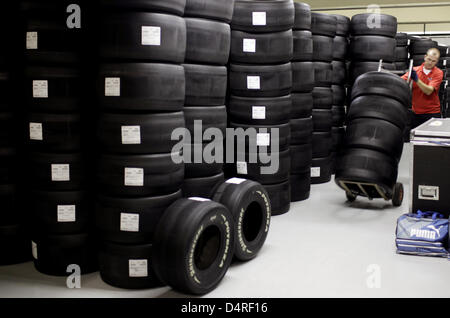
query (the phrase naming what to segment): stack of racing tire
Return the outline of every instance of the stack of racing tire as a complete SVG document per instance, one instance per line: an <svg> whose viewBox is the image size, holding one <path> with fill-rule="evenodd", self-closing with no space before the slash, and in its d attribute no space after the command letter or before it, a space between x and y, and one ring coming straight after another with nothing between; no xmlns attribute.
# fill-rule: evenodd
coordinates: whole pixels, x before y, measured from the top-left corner
<svg viewBox="0 0 450 318"><path fill-rule="evenodd" d="M409 49L411 59L414 61L414 67L422 65L424 61L424 57L427 53L429 49L434 48L438 48L438 44L437 42L430 39L420 38L410 38L410 42Z"/></svg>
<svg viewBox="0 0 450 318"><path fill-rule="evenodd" d="M399 71L407 71L409 67L409 58L408 41L408 37L406 33L397 33L396 38L395 36L396 41L395 58L395 69Z"/></svg>
<svg viewBox="0 0 450 318"><path fill-rule="evenodd" d="M80 19L81 10L87 9L78 1L46 1L21 1L20 6L23 26L24 60L24 71L23 86L26 110L24 127L27 164L28 169L27 173L30 217L31 225L32 252L36 269L48 275L65 276L68 270L75 270L83 275L97 270L97 263L95 238L91 230L92 203L86 158L87 154L81 127L86 128L86 104L84 98L84 79L82 67L83 30ZM67 268L75 265L79 268Z"/></svg>
<svg viewBox="0 0 450 318"><path fill-rule="evenodd" d="M292 29L294 25L295 13L293 0L279 0L259 1L237 0L235 6L231 25L232 31L232 38L229 81L230 85L229 110L229 127L235 129L235 134L243 130L250 134L244 143L244 149L237 143L245 138L235 140L227 139L227 144L234 143L237 148L233 154L227 149L227 157L233 157L234 164L227 165L227 174L253 180L263 184L269 195L272 206L272 215L279 215L288 212L290 208L290 144L291 134L290 130L292 77L291 61L293 53L293 42Z"/></svg>
<svg viewBox="0 0 450 318"><path fill-rule="evenodd" d="M99 64L96 76L97 132L96 198L95 225L100 239L99 266L101 277L106 283L118 287L131 289L148 288L161 285L153 270L153 236L161 216L170 205L182 196L181 190L184 178L184 167L182 150L173 150L178 141L171 138L175 129L185 128L184 108L185 96L185 73L182 65L185 59L187 32L184 18L185 0L162 0L150 1L128 0L101 0L99 4L96 37Z"/></svg>
<svg viewBox="0 0 450 318"><path fill-rule="evenodd" d="M411 94L408 84L402 79L396 75L382 72L370 72L359 77L353 87L349 112L347 116L347 129L344 141L344 151L339 155L335 181L342 188L341 181L374 184L378 186L390 197L398 199L403 197L392 195L402 191L402 184L396 184L398 173L398 165L401 158L403 147L403 136L408 108L411 102ZM393 200L394 205L401 205L401 200ZM369 193L372 197L376 197L374 193ZM355 197L349 197L352 201Z"/></svg>
<svg viewBox="0 0 450 318"><path fill-rule="evenodd" d="M333 115L332 111L333 101L332 78L333 74L332 68L334 39L336 35L337 27L337 17L332 15L313 12L311 22L311 29L313 36L313 47L314 53L313 57L314 73L313 106L313 110L312 114L313 122L312 155L311 184L320 184L330 182L332 175L332 133Z"/></svg>
<svg viewBox="0 0 450 318"><path fill-rule="evenodd" d="M291 158L291 172L290 176L291 190L291 202L296 202L308 199L310 195L311 183L312 149L312 140L313 124L312 120L313 98L312 92L314 85L313 52L313 42L311 30L311 10L308 4L295 2L295 23L293 32L294 44L294 52L292 65L293 75L292 109L291 114L291 144L290 148Z"/></svg>
<svg viewBox="0 0 450 318"><path fill-rule="evenodd" d="M16 76L18 64L17 58L22 39L21 34L15 34L15 30L20 30L17 25L8 25L8 21L12 21L17 18L17 9L10 4L5 3L0 14L0 32L2 39L9 44L1 49L0 56L0 181L0 199L2 203L2 210L0 217L0 265L11 265L31 260L31 246L29 234L26 225L27 217L23 208L23 199L22 195L23 175L19 172L23 171L25 156L21 154L22 134L20 122L21 112L20 102L16 88L17 80Z"/></svg>
<svg viewBox="0 0 450 318"><path fill-rule="evenodd" d="M185 146L185 178L183 186L183 196L188 197L198 197L211 198L216 188L224 182L223 161L223 152L218 148L214 151L209 151L210 158L203 157L204 149L208 150L209 137L204 140L203 135L207 129L218 129L221 137L213 138L214 145L222 147L224 143L224 139L227 123L226 97L228 76L226 66L230 55L231 37L231 30L229 25L231 21L234 7L234 0L229 1L217 0L186 0L185 18L187 30L187 49L184 67L186 76L186 98L184 111L186 120L186 126L190 135ZM197 125L202 124L197 131L203 133L201 137L195 135L194 125L197 120Z"/></svg>
<svg viewBox="0 0 450 318"><path fill-rule="evenodd" d="M395 39L397 32L397 19L393 16L382 14L368 14L358 14L352 17L351 24L351 29L350 54L352 62L350 68L350 80L353 84L359 75L373 71L378 71L379 65L379 61L383 60L383 69L388 70L395 70L395 51L397 43Z"/></svg>
<svg viewBox="0 0 450 318"><path fill-rule="evenodd" d="M332 151L331 155L332 159L332 175L335 171L336 156L341 151L345 131L345 123L347 100L347 74L346 63L348 56L348 38L350 30L350 18L340 15L334 15L337 19L337 30L333 45L333 59L332 66L333 70L332 81L333 100L332 113L333 118L332 125Z"/></svg>
<svg viewBox="0 0 450 318"><path fill-rule="evenodd" d="M441 85L439 93L441 104L441 112L443 117L447 117L448 111L448 96L447 92L448 84L448 80L450 76L450 49L448 46L440 45L439 44L438 48L440 52L441 56L440 60L437 66L444 72L444 76Z"/></svg>

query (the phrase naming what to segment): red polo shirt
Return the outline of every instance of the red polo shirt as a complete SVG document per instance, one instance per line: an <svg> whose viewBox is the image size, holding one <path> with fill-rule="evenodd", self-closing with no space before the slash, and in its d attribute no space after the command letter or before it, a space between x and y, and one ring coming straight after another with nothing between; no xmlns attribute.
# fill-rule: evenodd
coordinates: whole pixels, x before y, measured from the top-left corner
<svg viewBox="0 0 450 318"><path fill-rule="evenodd" d="M413 111L417 114L435 114L441 112L441 108L440 101L438 93L439 93L440 86L443 80L443 71L436 67L435 66L427 76L423 71L424 65L423 63L422 65L414 68L418 75L419 79L427 85L434 87L435 89L431 95L427 95L418 87L417 83L413 82L413 92L412 103ZM407 80L409 73L408 73L401 77L405 80Z"/></svg>

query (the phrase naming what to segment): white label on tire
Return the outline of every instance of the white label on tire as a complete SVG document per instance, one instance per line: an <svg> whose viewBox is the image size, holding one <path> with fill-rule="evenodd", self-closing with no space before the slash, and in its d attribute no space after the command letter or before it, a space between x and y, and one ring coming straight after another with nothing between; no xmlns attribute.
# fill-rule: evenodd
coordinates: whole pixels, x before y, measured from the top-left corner
<svg viewBox="0 0 450 318"><path fill-rule="evenodd" d="M35 140L42 141L43 139L43 128L42 123L31 123L29 124L30 132L30 140Z"/></svg>
<svg viewBox="0 0 450 318"><path fill-rule="evenodd" d="M46 80L33 80L33 98L48 98L48 81Z"/></svg>
<svg viewBox="0 0 450 318"><path fill-rule="evenodd" d="M125 186L133 186L140 187L144 186L144 169L142 168L125 168Z"/></svg>
<svg viewBox="0 0 450 318"><path fill-rule="evenodd" d="M313 167L311 170L311 177L316 177L316 178L321 176L321 168L319 167Z"/></svg>
<svg viewBox="0 0 450 318"><path fill-rule="evenodd" d="M266 107L264 106L253 106L252 109L252 119L259 119L263 120L266 119Z"/></svg>
<svg viewBox="0 0 450 318"><path fill-rule="evenodd" d="M260 77L258 76L247 76L247 88L251 90L260 90Z"/></svg>
<svg viewBox="0 0 450 318"><path fill-rule="evenodd" d="M147 259L135 260L131 260L130 258L129 263L129 277L148 277L148 263Z"/></svg>
<svg viewBox="0 0 450 318"><path fill-rule="evenodd" d="M270 134L268 133L261 133L257 134L257 146L270 146Z"/></svg>
<svg viewBox="0 0 450 318"><path fill-rule="evenodd" d="M226 183L231 184L236 184L238 185L248 180L240 178L232 178L228 180L227 179Z"/></svg>
<svg viewBox="0 0 450 318"><path fill-rule="evenodd" d="M236 163L237 167L237 174L243 175L247 175L248 174L247 163L245 162L238 162Z"/></svg>
<svg viewBox="0 0 450 318"><path fill-rule="evenodd" d="M190 200L202 202L211 201L210 199L198 197L189 197L188 200Z"/></svg>
<svg viewBox="0 0 450 318"><path fill-rule="evenodd" d="M255 53L256 51L256 39L243 39L243 52L250 53Z"/></svg>
<svg viewBox="0 0 450 318"><path fill-rule="evenodd" d="M444 60L443 63L444 66L448 65L447 64L447 60Z"/></svg>
<svg viewBox="0 0 450 318"><path fill-rule="evenodd" d="M254 26L264 26L267 24L266 19L266 12L253 12L252 15L252 22Z"/></svg>
<svg viewBox="0 0 450 318"><path fill-rule="evenodd" d="M59 223L76 222L76 206L74 205L58 205L57 208L57 220Z"/></svg>
<svg viewBox="0 0 450 318"><path fill-rule="evenodd" d="M141 137L140 126L123 126L121 127L122 139L122 144L126 145L137 144L141 144Z"/></svg>
<svg viewBox="0 0 450 318"><path fill-rule="evenodd" d="M32 244L32 254L33 258L37 260L38 258L37 244L33 241L31 242Z"/></svg>
<svg viewBox="0 0 450 318"><path fill-rule="evenodd" d="M37 50L38 48L38 32L27 32L26 37L26 49L29 50Z"/></svg>
<svg viewBox="0 0 450 318"><path fill-rule="evenodd" d="M108 97L120 97L121 95L121 80L120 78L116 78L108 77L106 78L105 79L105 96Z"/></svg>
<svg viewBox="0 0 450 318"><path fill-rule="evenodd" d="M161 27L147 26L142 26L142 45L159 46L161 45Z"/></svg>
<svg viewBox="0 0 450 318"><path fill-rule="evenodd" d="M139 232L139 214L123 213L121 213L120 226L120 230L126 232Z"/></svg>
<svg viewBox="0 0 450 318"><path fill-rule="evenodd" d="M70 165L68 164L51 164L52 181L70 181Z"/></svg>

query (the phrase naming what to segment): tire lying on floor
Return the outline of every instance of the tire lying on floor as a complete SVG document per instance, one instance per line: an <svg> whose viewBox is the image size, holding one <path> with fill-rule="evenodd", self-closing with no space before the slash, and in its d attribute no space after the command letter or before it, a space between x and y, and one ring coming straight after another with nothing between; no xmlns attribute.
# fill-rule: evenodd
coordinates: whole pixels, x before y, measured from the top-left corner
<svg viewBox="0 0 450 318"><path fill-rule="evenodd" d="M233 216L234 222L235 243L234 254L237 259L241 261L247 261L253 259L264 245L269 229L271 217L271 203L267 191L259 184L253 181L237 178L233 178L228 180L219 187L213 196L213 200L222 204L227 207Z"/></svg>
<svg viewBox="0 0 450 318"><path fill-rule="evenodd" d="M172 204L165 212L158 224L154 237L153 252L153 268L158 278L164 283L181 292L197 295L203 295L213 290L220 283L227 271L232 260L234 252L234 224L233 217L226 207L216 202L199 198L181 199Z"/></svg>

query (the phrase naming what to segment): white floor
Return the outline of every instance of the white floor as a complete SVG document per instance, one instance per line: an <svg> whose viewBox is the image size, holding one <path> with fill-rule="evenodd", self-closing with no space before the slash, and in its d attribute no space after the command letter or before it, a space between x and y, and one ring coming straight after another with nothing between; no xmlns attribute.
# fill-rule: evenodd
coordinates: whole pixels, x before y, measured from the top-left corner
<svg viewBox="0 0 450 318"><path fill-rule="evenodd" d="M273 218L270 232L266 243L257 258L247 263L232 265L218 288L204 297L235 298L361 297L450 297L450 263L447 259L396 255L394 243L396 220L401 214L408 212L409 202L409 161L412 149L408 143L401 163L399 181L405 185L406 195L402 208L394 208L391 204L381 200L370 201L364 198L360 198L352 204L346 203L345 194L332 182L325 185L313 186L311 197L308 201L294 204L288 214ZM81 297L85 298L122 297L186 297L167 288L133 291L123 290L111 287L101 281L98 273L82 276L81 289L67 289L66 279L46 276L35 271L32 263L19 265L0 268L0 297Z"/></svg>

